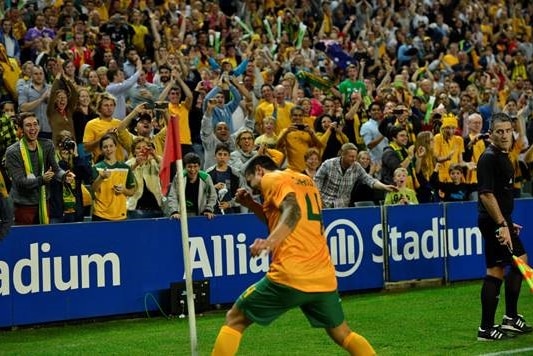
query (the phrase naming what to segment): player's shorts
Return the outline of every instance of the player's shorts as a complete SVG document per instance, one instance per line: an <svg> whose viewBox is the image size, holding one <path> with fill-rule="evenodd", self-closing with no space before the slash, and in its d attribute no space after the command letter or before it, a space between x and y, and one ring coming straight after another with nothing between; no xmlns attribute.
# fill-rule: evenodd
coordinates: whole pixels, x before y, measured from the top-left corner
<svg viewBox="0 0 533 356"><path fill-rule="evenodd" d="M492 218L485 216L479 216L478 220L478 224L484 240L485 254L485 260L487 268L512 264L512 256L507 246L500 244L496 235L497 225ZM516 256L520 256L526 253L522 243L518 235L513 231L511 219L506 219L507 223L510 228L511 240L513 247L513 254Z"/></svg>
<svg viewBox="0 0 533 356"><path fill-rule="evenodd" d="M303 292L290 287L272 282L266 276L243 292L236 302L236 306L245 314L247 318L256 323L264 326L268 325L284 313L296 307L300 308L312 326L318 328L333 328L339 326L344 320L344 315L339 295L337 291L325 292Z"/></svg>

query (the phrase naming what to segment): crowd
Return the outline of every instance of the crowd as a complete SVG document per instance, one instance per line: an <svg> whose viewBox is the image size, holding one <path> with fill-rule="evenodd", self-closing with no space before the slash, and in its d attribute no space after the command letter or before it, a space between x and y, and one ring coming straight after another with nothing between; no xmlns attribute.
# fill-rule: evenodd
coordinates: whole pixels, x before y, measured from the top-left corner
<svg viewBox="0 0 533 356"><path fill-rule="evenodd" d="M513 144L509 154L515 170L515 196L523 196L530 176L529 164L533 161L533 89L532 3L528 1L399 0L203 1L146 0L132 1L17 1L4 5L0 31L0 157L4 157L0 172L0 197L13 200L16 224L80 221L89 214L93 220L117 220L159 216L181 217L177 196L179 178L167 183L159 180L169 120L177 122L185 172L186 214L208 216L248 211L234 200L237 188L246 186L242 171L253 156L268 155L279 167L310 175L319 189L324 207L350 207L362 202L401 204L473 200L477 199L477 161L489 142L487 133L491 116L502 111L513 118Z"/></svg>

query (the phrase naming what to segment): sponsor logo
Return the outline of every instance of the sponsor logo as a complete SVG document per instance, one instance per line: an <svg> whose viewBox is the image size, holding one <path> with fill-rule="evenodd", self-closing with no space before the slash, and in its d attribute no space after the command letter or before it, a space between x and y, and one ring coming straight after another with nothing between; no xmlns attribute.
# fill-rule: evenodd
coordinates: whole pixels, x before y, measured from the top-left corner
<svg viewBox="0 0 533 356"><path fill-rule="evenodd" d="M119 256L111 251L103 255L95 253L90 255L55 256L51 255L52 248L51 243L32 243L29 247L29 257L20 259L14 263L12 268L4 261L0 260L0 296L6 296L11 294L11 285L16 293L23 295L45 292L87 289L95 286L99 288L107 287L109 282L114 286L121 286L121 265Z"/></svg>
<svg viewBox="0 0 533 356"><path fill-rule="evenodd" d="M354 222L347 219L337 219L330 223L325 230L325 234L328 239L331 257L336 270L337 277L346 277L355 273L361 264L364 252L364 246L361 232Z"/></svg>

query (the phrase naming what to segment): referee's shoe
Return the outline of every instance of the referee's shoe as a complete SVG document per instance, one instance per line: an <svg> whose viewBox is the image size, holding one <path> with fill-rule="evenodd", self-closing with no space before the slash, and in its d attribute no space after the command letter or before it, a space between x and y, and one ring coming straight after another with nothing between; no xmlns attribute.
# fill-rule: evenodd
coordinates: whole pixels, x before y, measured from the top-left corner
<svg viewBox="0 0 533 356"><path fill-rule="evenodd" d="M503 330L519 334L525 333L529 333L533 331L533 327L527 324L525 320L522 315L518 314L515 318L511 318L506 315L504 315L501 327Z"/></svg>
<svg viewBox="0 0 533 356"><path fill-rule="evenodd" d="M478 332L477 339L479 341L495 341L508 339L513 338L515 334L509 333L503 330L502 329L500 325L493 325L495 326L485 329L478 328Z"/></svg>

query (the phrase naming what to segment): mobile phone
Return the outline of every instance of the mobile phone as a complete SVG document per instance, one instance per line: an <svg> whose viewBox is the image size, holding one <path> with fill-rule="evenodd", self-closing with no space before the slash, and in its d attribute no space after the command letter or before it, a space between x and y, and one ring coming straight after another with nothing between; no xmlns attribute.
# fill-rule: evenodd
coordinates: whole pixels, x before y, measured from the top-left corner
<svg viewBox="0 0 533 356"><path fill-rule="evenodd" d="M164 110L168 109L168 102L164 101L165 102L156 102L154 106L154 109L159 110Z"/></svg>
<svg viewBox="0 0 533 356"><path fill-rule="evenodd" d="M305 125L303 124L295 124L296 128L299 130L305 130Z"/></svg>

